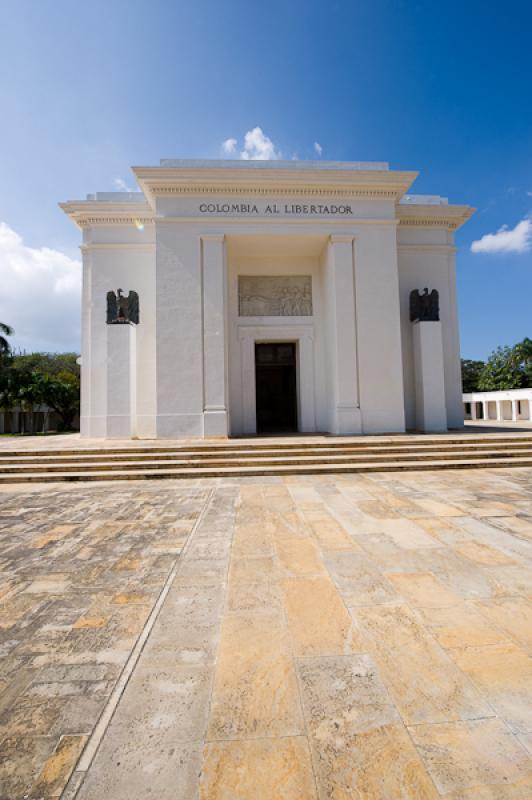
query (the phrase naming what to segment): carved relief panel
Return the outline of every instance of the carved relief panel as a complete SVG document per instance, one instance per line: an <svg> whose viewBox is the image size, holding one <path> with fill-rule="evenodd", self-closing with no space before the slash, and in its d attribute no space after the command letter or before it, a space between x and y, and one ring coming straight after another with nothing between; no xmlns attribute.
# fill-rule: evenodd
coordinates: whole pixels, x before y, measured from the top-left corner
<svg viewBox="0 0 532 800"><path fill-rule="evenodd" d="M312 316L312 276L239 276L239 315L244 317L249 316Z"/></svg>

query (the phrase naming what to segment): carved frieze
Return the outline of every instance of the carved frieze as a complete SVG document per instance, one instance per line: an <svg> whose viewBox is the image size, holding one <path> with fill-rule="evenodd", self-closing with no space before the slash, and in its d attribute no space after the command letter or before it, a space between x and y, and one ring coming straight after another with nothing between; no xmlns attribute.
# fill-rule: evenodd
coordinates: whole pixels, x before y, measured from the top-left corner
<svg viewBox="0 0 532 800"><path fill-rule="evenodd" d="M239 276L239 315L243 317L252 316L312 316L312 280L311 276L297 275L299 276Z"/></svg>

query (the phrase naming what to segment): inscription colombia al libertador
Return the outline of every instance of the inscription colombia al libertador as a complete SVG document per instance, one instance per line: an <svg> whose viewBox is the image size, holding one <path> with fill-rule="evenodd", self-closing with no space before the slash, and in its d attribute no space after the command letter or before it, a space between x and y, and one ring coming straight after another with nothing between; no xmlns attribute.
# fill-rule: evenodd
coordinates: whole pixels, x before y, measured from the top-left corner
<svg viewBox="0 0 532 800"><path fill-rule="evenodd" d="M199 207L200 213L234 213L239 214L292 215L302 214L315 215L353 215L351 205L320 204L281 204L271 203L262 208L255 204L249 203L202 203Z"/></svg>

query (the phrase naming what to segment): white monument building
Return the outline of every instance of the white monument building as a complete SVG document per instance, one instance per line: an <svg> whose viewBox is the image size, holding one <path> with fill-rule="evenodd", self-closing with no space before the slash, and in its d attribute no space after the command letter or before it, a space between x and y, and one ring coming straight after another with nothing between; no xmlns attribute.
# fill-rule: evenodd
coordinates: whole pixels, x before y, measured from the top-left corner
<svg viewBox="0 0 532 800"><path fill-rule="evenodd" d="M99 193L61 206L83 231L81 435L88 437L189 438L296 432L344 435L456 428L463 424L453 234L474 212L469 206L450 205L442 197L406 195L418 173L389 170L386 163L162 160L160 166L133 168L141 192Z"/></svg>

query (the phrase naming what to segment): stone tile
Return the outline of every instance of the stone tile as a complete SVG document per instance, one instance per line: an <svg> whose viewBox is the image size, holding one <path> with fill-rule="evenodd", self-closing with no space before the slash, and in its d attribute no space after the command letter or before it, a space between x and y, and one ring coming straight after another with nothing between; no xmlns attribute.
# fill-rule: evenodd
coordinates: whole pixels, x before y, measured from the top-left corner
<svg viewBox="0 0 532 800"><path fill-rule="evenodd" d="M482 570L490 582L496 586L496 591L492 594L501 595L521 595L532 600L532 568L519 565L511 566L489 567L483 567Z"/></svg>
<svg viewBox="0 0 532 800"><path fill-rule="evenodd" d="M401 574L388 573L387 578L406 602L415 607L442 607L455 605L462 599L457 595L449 590L429 572L424 573L411 573Z"/></svg>
<svg viewBox="0 0 532 800"><path fill-rule="evenodd" d="M228 741L206 744L200 789L200 800L228 800L234 798L261 800L315 800L316 794L308 744L306 737L287 737L279 739L262 739L242 741Z"/></svg>
<svg viewBox="0 0 532 800"><path fill-rule="evenodd" d="M387 579L373 567L366 554L352 551L325 551L324 556L324 562L346 606L370 605L397 602L398 596L393 587Z"/></svg>
<svg viewBox="0 0 532 800"><path fill-rule="evenodd" d="M519 734L517 737L518 739L528 752L532 755L532 733L527 734Z"/></svg>
<svg viewBox="0 0 532 800"><path fill-rule="evenodd" d="M281 611L283 606L281 591L278 583L266 579L249 583L242 583L238 582L230 585L228 590L227 609L227 613L239 613L248 612L269 614L273 611Z"/></svg>
<svg viewBox="0 0 532 800"><path fill-rule="evenodd" d="M455 549L463 556L477 563L488 565L515 564L515 560L493 547L478 542L473 540L472 540L455 545Z"/></svg>
<svg viewBox="0 0 532 800"><path fill-rule="evenodd" d="M146 800L149 796L161 800L192 800L198 796L198 788L202 759L202 742L178 742L170 739L163 733L152 732L139 738L132 738L127 731L115 731L112 737L107 736L97 754L75 800L101 800L105 798L112 800Z"/></svg>
<svg viewBox="0 0 532 800"><path fill-rule="evenodd" d="M228 558L212 559L184 559L180 569L180 575L182 578L207 579L216 578L222 580L226 579L228 567Z"/></svg>
<svg viewBox="0 0 532 800"><path fill-rule="evenodd" d="M445 795L446 800L529 800L532 795L532 776L528 776L511 785L491 785L477 786L467 790L461 790Z"/></svg>
<svg viewBox="0 0 532 800"><path fill-rule="evenodd" d="M406 724L459 720L490 716L494 713L488 704L444 652L412 611L407 606L380 606L373 608L352 608L351 613L363 637L364 651L373 654L380 674Z"/></svg>
<svg viewBox="0 0 532 800"><path fill-rule="evenodd" d="M53 737L11 736L0 742L0 798L8 800L18 800L27 796L43 765L53 752L57 741Z"/></svg>
<svg viewBox="0 0 532 800"><path fill-rule="evenodd" d="M360 639L356 633L350 617L332 581L327 577L312 577L308 578L288 578L281 581L285 606L293 649L296 655L321 655L344 654L362 651Z"/></svg>
<svg viewBox="0 0 532 800"><path fill-rule="evenodd" d="M418 609L418 613L424 624L430 631L442 647L448 648L498 644L509 641L509 637L483 616L475 605L464 601L458 605L436 608L429 607Z"/></svg>
<svg viewBox="0 0 532 800"><path fill-rule="evenodd" d="M332 518L321 519L311 522L311 526L313 534L319 544L323 549L334 550L349 550L353 548L353 544L350 537L342 526Z"/></svg>
<svg viewBox="0 0 532 800"><path fill-rule="evenodd" d="M440 547L441 543L425 531L422 527L412 520L404 519L383 519L381 522L381 531L391 538L398 547L408 549L433 548Z"/></svg>
<svg viewBox="0 0 532 800"><path fill-rule="evenodd" d="M155 626L143 651L143 663L158 668L171 668L176 665L204 666L214 664L219 640L219 633L220 623L218 618L206 622L194 621L193 617L187 619L177 614L173 615L165 614L163 618L159 617Z"/></svg>
<svg viewBox="0 0 532 800"><path fill-rule="evenodd" d="M208 740L291 736L302 733L301 715L295 674L289 649L287 633L281 614L267 614L228 615L224 620L218 656L208 732Z"/></svg>
<svg viewBox="0 0 532 800"><path fill-rule="evenodd" d="M521 646L527 648L532 648L532 602L524 598L518 597L503 597L484 601L480 601L476 604L482 614L501 630L507 634Z"/></svg>
<svg viewBox="0 0 532 800"><path fill-rule="evenodd" d="M67 783L87 740L87 736L62 736L54 752L47 760L36 783L29 794L30 798L51 798L60 797Z"/></svg>
<svg viewBox="0 0 532 800"><path fill-rule="evenodd" d="M439 517L457 517L465 515L463 511L450 504L431 498L416 498L415 504L425 511L427 511L432 515Z"/></svg>
<svg viewBox="0 0 532 800"><path fill-rule="evenodd" d="M437 788L442 795L488 785L499 785L504 787L525 779L528 773L532 774L532 760L516 738L499 719L485 719L472 721L413 726L408 730Z"/></svg>
<svg viewBox="0 0 532 800"><path fill-rule="evenodd" d="M449 651L453 659L460 669L469 676L497 714L501 716L515 732L532 732L532 708L529 700L532 695L532 659L522 650L513 644L499 644L488 647L471 647Z"/></svg>
<svg viewBox="0 0 532 800"><path fill-rule="evenodd" d="M439 541L444 545L452 545L471 540L471 535L457 525L452 523L448 518L444 519L440 517L432 517L428 518L420 518L416 519L417 524L421 526L424 530Z"/></svg>
<svg viewBox="0 0 532 800"><path fill-rule="evenodd" d="M496 550L519 563L529 563L532 559L532 541L526 540L514 534L506 532L497 526L489 524L489 520L481 520L471 517L464 517L457 521L461 527L472 535L478 542Z"/></svg>
<svg viewBox="0 0 532 800"><path fill-rule="evenodd" d="M276 564L273 556L259 556L253 557L232 558L231 562L230 575L229 579L231 584L237 583L251 583L266 579L272 579L277 576Z"/></svg>
<svg viewBox="0 0 532 800"><path fill-rule="evenodd" d="M275 547L279 563L280 573L284 575L299 576L319 574L325 572L320 556L319 551L315 544L309 539L298 538L290 539L281 539L276 536L275 543Z"/></svg>
<svg viewBox="0 0 532 800"><path fill-rule="evenodd" d="M236 526L233 540L232 553L234 557L257 556L269 556L273 555L273 546L270 532L267 530L265 525L256 522L251 524L241 525Z"/></svg>
<svg viewBox="0 0 532 800"><path fill-rule="evenodd" d="M303 513L294 511L281 513L275 512L270 512L268 519L269 527L272 537L277 538L296 538L307 537L312 535L311 525L307 522Z"/></svg>
<svg viewBox="0 0 532 800"><path fill-rule="evenodd" d="M386 690L371 659L365 655L357 656L298 659L298 665L304 713L314 760L320 799L357 797L378 798L437 798L437 794Z"/></svg>
<svg viewBox="0 0 532 800"><path fill-rule="evenodd" d="M130 679L109 728L109 734L111 738L121 731L128 731L130 738L139 740L154 734L164 734L170 742L202 740L206 729L212 681L210 668L194 666L178 666L159 668L141 662Z"/></svg>

